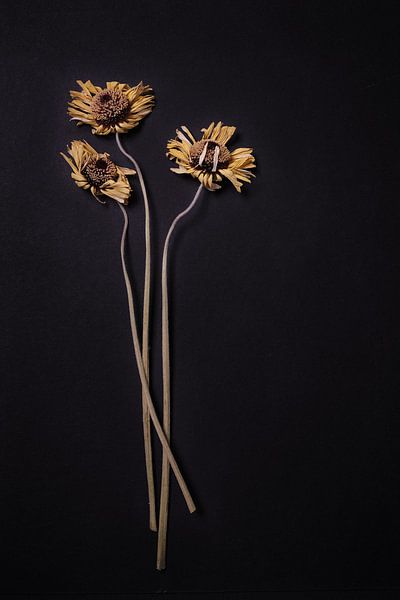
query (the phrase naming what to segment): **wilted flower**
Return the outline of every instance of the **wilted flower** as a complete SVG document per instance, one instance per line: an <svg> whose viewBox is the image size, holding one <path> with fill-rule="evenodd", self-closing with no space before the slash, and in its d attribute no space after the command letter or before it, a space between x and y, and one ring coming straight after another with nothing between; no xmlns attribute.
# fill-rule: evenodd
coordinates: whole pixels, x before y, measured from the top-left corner
<svg viewBox="0 0 400 600"><path fill-rule="evenodd" d="M68 151L69 157L63 153L61 154L71 167L72 171L71 176L74 180L77 186L84 189L89 189L94 197L101 202L97 196L103 195L107 196L122 204L128 204L128 200L131 193L131 188L126 175L134 175L137 171L127 168L118 166L110 159L110 155L106 153L99 153L85 141L72 141Z"/></svg>
<svg viewBox="0 0 400 600"><path fill-rule="evenodd" d="M154 97L151 87L141 82L134 87L118 82L107 82L105 88L96 86L89 80L85 82L77 80L82 91L69 91L72 99L69 103L68 112L72 119L78 121L78 125L84 123L92 126L92 134L103 135L116 132L124 133L137 126L141 120L151 112L154 105Z"/></svg>
<svg viewBox="0 0 400 600"><path fill-rule="evenodd" d="M181 126L182 132L176 129L177 137L167 143L167 158L177 161L178 167L170 170L179 174L189 174L196 178L210 191L214 191L220 188L219 184L222 180L222 175L230 181L239 193L244 182L250 183L250 177L254 175L247 169L254 169L256 165L252 148L240 148L230 151L226 145L236 131L236 127L224 126L222 122L218 122L216 126L213 121L207 129L202 129L203 135L200 140L196 140L187 127Z"/></svg>

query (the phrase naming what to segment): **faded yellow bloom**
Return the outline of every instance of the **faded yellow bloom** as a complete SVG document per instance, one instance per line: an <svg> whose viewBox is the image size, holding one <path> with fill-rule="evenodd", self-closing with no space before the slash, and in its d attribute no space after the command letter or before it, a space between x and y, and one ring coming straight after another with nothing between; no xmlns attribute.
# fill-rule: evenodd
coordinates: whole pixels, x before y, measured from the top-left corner
<svg viewBox="0 0 400 600"><path fill-rule="evenodd" d="M140 121L152 111L155 99L151 87L141 82L134 87L118 82L107 82L105 88L96 86L89 80L85 82L78 80L81 91L70 91L71 99L68 108L68 113L72 120L76 120L78 125L87 124L91 126L93 134L104 135L116 132L125 133L138 125Z"/></svg>
<svg viewBox="0 0 400 600"><path fill-rule="evenodd" d="M118 166L110 159L110 155L106 153L99 153L85 141L76 141L75 139L67 149L70 156L60 153L70 166L72 170L71 176L78 187L90 190L93 196L100 202L105 203L98 196L105 195L122 204L127 204L132 191L127 176L136 174L135 170L128 168Z"/></svg>
<svg viewBox="0 0 400 600"><path fill-rule="evenodd" d="M167 157L178 164L178 168L171 168L171 171L181 174L189 174L200 181L208 190L213 191L219 189L223 177L227 178L239 193L244 182L250 183L254 174L248 169L254 169L256 165L252 148L240 148L230 151L226 145L237 129L232 126L224 126L222 122L218 122L216 126L213 121L208 128L202 129L203 135L200 140L196 140L188 128L184 126L181 127L182 131L176 129L177 137L167 143Z"/></svg>

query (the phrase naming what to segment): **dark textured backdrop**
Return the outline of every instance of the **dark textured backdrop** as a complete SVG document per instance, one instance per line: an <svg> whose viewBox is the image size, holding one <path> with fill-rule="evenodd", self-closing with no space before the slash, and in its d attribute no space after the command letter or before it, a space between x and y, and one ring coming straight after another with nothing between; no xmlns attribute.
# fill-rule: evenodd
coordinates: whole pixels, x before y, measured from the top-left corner
<svg viewBox="0 0 400 600"><path fill-rule="evenodd" d="M3 248L1 335L6 363L1 379L0 446L1 544L4 548L0 592L118 593L168 591L367 589L400 587L399 448L399 352L400 82L399 25L394 2L166 2L5 2L1 19L3 60L0 225ZM93 138L88 128L77 129L65 116L68 93L77 78L151 83L158 103L151 117L122 140L142 165L149 189L154 230L155 281L159 279L162 242L172 218L188 204L197 188L194 180L170 174L164 144L183 123L197 131L214 119L238 126L236 144L255 147L258 179L239 196L229 184L219 194L206 193L173 240L171 286L173 373L173 444L201 510L190 517L173 481L167 572L155 571L155 536L148 531L139 383L132 351L124 286L119 263L120 211L111 203L104 208L74 186L59 153L71 139L84 137L120 159L113 138ZM143 208L137 181L130 209L129 255L140 299L143 277ZM160 288L156 284L153 303L152 386L160 408ZM159 476L160 449L155 445Z"/></svg>

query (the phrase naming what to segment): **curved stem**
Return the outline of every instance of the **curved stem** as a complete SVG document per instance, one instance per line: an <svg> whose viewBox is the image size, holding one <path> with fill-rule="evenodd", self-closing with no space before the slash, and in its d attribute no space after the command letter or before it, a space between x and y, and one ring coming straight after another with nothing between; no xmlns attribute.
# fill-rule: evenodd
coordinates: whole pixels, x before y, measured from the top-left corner
<svg viewBox="0 0 400 600"><path fill-rule="evenodd" d="M168 286L168 274L167 272L169 243L173 232L177 224L195 205L203 188L201 183L190 205L175 218L171 225L165 240L162 263L162 356L163 378L163 426L168 442L170 439L170 355L169 332ZM165 569L166 563L166 548L168 517L169 489L169 465L167 453L163 451L160 505L158 538L157 555L157 569L161 570Z"/></svg>
<svg viewBox="0 0 400 600"><path fill-rule="evenodd" d="M132 337L137 365L143 391L150 415L154 426L172 469L175 475L190 512L194 512L196 508L187 486L172 452L167 438L164 432L156 413L149 389L142 359L135 315L132 289L127 270L125 259L125 246L126 234L128 226L128 217L125 209L119 202L118 205L122 212L124 217L124 226L120 245L120 249L122 268L126 287L131 328Z"/></svg>
<svg viewBox="0 0 400 600"><path fill-rule="evenodd" d="M142 341L142 355L144 368L148 382L150 381L149 374L149 325L151 270L151 250L150 227L150 217L149 204L145 185L141 170L136 160L124 150L118 132L116 132L116 141L120 150L133 164L137 172L139 180L143 198L145 213L145 260L144 283L143 308ZM145 458L148 491L149 511L149 526L152 531L157 531L155 492L151 436L150 417L143 390L142 391L142 408Z"/></svg>

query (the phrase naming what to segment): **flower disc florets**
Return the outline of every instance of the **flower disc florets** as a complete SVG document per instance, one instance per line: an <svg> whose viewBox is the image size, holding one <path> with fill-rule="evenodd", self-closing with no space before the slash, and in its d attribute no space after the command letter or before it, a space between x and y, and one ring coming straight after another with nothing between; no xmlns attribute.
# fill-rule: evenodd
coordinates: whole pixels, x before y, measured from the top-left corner
<svg viewBox="0 0 400 600"><path fill-rule="evenodd" d="M129 113L129 101L126 95L118 90L107 89L103 89L94 96L90 107L96 122L100 125L114 125L123 119Z"/></svg>
<svg viewBox="0 0 400 600"><path fill-rule="evenodd" d="M190 150L190 162L193 167L199 166L208 171L215 171L219 168L223 168L228 165L230 157L230 153L226 146L219 144L212 140L202 140L194 143Z"/></svg>
<svg viewBox="0 0 400 600"><path fill-rule="evenodd" d="M93 157L89 158L85 166L83 167L82 172L90 182L92 184L98 187L102 184L109 180L116 180L118 176L116 165L106 154L102 154L97 157Z"/></svg>

